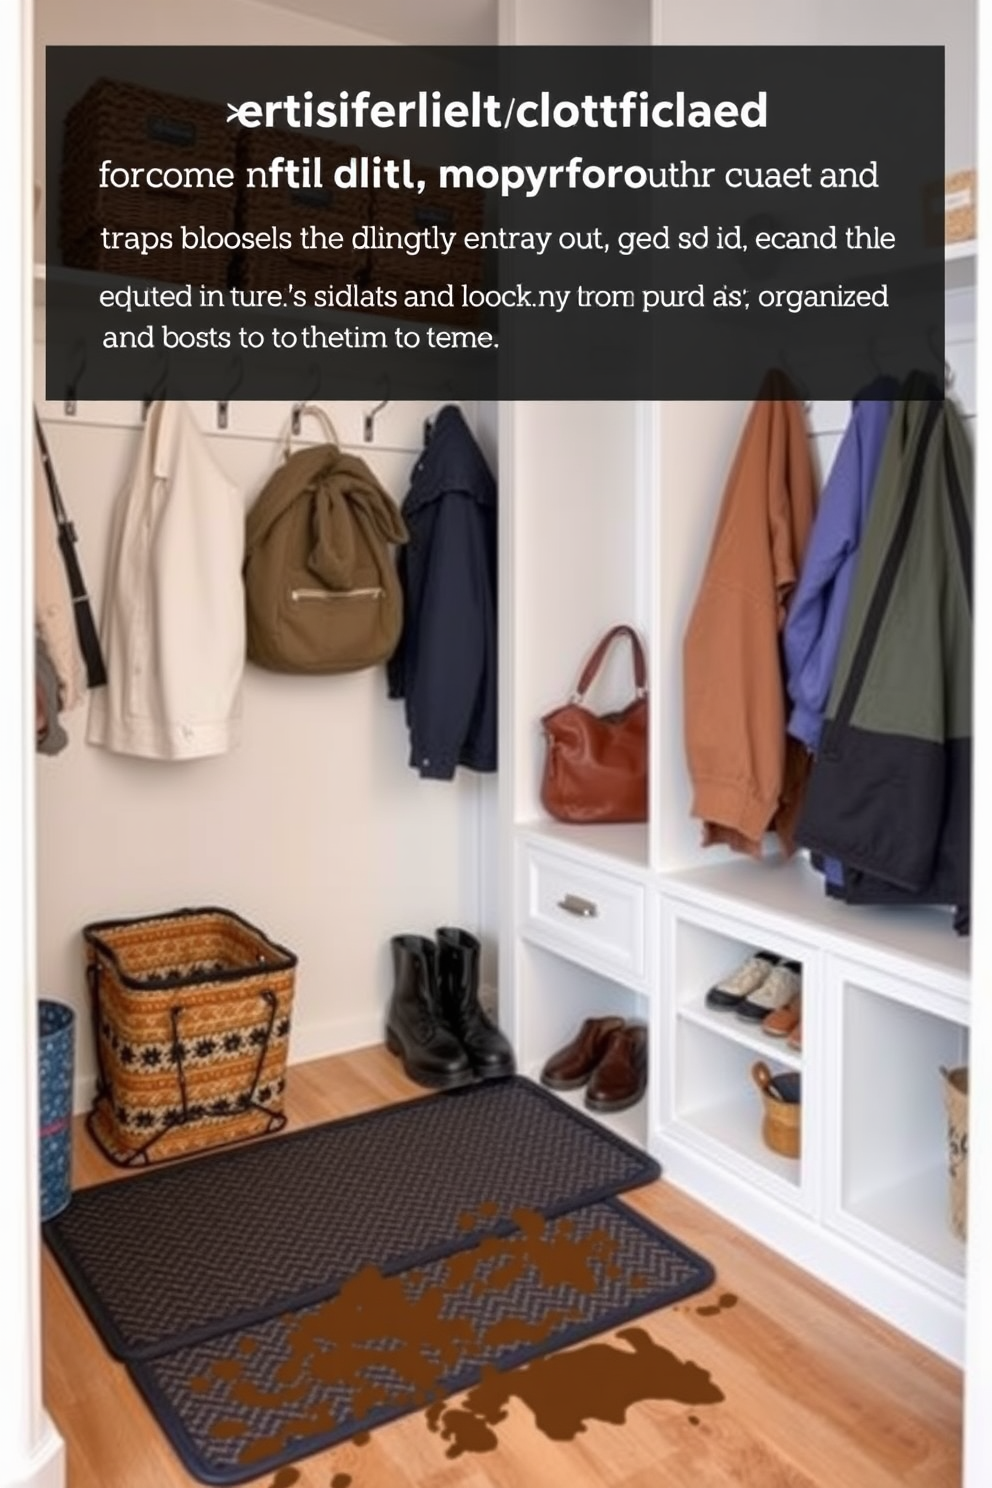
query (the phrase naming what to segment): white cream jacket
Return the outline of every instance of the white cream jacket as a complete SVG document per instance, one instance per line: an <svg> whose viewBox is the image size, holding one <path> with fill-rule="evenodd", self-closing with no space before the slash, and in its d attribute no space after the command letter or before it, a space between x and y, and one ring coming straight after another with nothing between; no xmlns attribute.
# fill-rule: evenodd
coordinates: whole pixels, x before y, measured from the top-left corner
<svg viewBox="0 0 992 1488"><path fill-rule="evenodd" d="M133 474L119 497L112 524L101 633L108 676L106 687L92 690L87 732L88 742L117 752L167 760L183 760L226 752L239 741L245 653L245 606L241 572L244 552L244 510L241 492L217 465L188 408L180 402L156 402L149 411Z"/></svg>

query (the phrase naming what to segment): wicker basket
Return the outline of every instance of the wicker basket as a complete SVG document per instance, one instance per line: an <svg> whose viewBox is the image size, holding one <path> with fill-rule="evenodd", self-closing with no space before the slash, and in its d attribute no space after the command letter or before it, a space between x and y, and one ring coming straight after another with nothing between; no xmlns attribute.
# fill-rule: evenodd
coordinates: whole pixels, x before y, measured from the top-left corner
<svg viewBox="0 0 992 1488"><path fill-rule="evenodd" d="M795 1075L773 1076L769 1068L762 1060L752 1066L752 1077L761 1093L764 1113L762 1125L762 1139L771 1150L787 1158L799 1158L801 1149L801 1104L799 1098L799 1077Z"/></svg>
<svg viewBox="0 0 992 1488"><path fill-rule="evenodd" d="M247 131L239 143L239 172L238 227L245 231L289 231L293 245L289 250L250 249L237 258L236 281L245 289L286 289L288 285L309 290L352 283L367 266L368 253L353 246L353 234L370 220L371 192L360 188L338 189L332 181L335 167L352 159L353 149L295 133L266 131L261 136ZM277 187L247 186L249 169L268 168L277 155L300 162L320 156L322 185L293 190L283 181ZM302 230L312 228L326 237L335 231L344 235L342 248L304 247L301 240Z"/></svg>
<svg viewBox="0 0 992 1488"><path fill-rule="evenodd" d="M230 911L211 907L181 910L147 918L92 923L83 932L99 1069L98 1090L88 1121L90 1132L107 1155L120 1165L149 1164L280 1129L285 1123L282 1107L297 956Z"/></svg>
<svg viewBox="0 0 992 1488"><path fill-rule="evenodd" d="M205 167L213 170L236 167L235 139L222 105L180 97L120 81L102 79L93 84L68 112L65 123L61 185L60 246L65 266L166 281L197 282L216 287L226 285L232 253L225 251L195 250L183 252L176 241L172 249L146 255L105 247L100 229L160 231L169 226L177 237L179 224L228 232L235 227L236 190L152 191L139 188L100 189L99 162L109 158L115 167Z"/></svg>
<svg viewBox="0 0 992 1488"><path fill-rule="evenodd" d="M448 255L423 251L413 256L394 249L374 248L369 258L368 284L398 291L400 303L394 313L405 319L421 319L475 326L481 318L479 309L461 306L461 284L475 290L483 286L484 258L481 250L467 250L462 243L465 233L482 231L484 194L477 189L441 190L439 172L429 167L413 166L413 174L426 182L424 192L420 194L400 190L380 189L372 193L372 222L378 230L403 234L436 226L457 236ZM454 285L454 305L450 307L427 304L421 307L403 304L406 291L440 290L449 284Z"/></svg>
<svg viewBox="0 0 992 1488"><path fill-rule="evenodd" d="M950 1222L953 1233L964 1241L967 1235L968 1116L969 1072L967 1066L948 1070L942 1067L941 1074L944 1080L944 1099L947 1118L948 1162L950 1184L949 1207Z"/></svg>

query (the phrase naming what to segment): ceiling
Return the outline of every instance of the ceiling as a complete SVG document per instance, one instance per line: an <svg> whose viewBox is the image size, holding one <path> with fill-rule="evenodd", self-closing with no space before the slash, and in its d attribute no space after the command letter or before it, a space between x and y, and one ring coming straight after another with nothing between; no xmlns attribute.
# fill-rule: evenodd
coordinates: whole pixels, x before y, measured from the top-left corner
<svg viewBox="0 0 992 1488"><path fill-rule="evenodd" d="M334 22L408 45L491 45L497 42L497 0L268 0L280 8Z"/></svg>

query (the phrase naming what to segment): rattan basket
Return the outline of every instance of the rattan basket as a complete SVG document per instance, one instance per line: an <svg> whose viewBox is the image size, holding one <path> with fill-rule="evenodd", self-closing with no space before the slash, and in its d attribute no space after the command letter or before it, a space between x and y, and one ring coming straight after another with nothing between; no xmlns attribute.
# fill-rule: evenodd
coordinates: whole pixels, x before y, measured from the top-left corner
<svg viewBox="0 0 992 1488"><path fill-rule="evenodd" d="M788 1081L787 1094L798 1094L798 1075L774 1076L766 1063L759 1061L752 1066L752 1077L761 1094L764 1114L761 1131L764 1142L772 1151L787 1158L799 1158L801 1151L801 1102L797 1099L784 1099L781 1093L783 1081Z"/></svg>
<svg viewBox="0 0 992 1488"><path fill-rule="evenodd" d="M247 131L238 144L239 173L238 224L241 230L254 232L274 230L290 233L293 245L287 249L250 249L237 257L236 280L245 289L286 289L289 284L309 290L352 283L367 266L368 250L354 247L353 236L370 219L371 193L363 188L338 188L333 181L334 168L348 162L356 152L351 147L284 131L265 131L260 136ZM292 188L282 180L276 187L249 185L249 170L268 169L276 156L299 162L311 160L310 179L314 180L313 158L320 158L321 184ZM326 247L320 243L336 231L345 239L340 248ZM313 228L319 235L312 246L304 246L303 233Z"/></svg>
<svg viewBox="0 0 992 1488"><path fill-rule="evenodd" d="M394 248L374 247L369 257L368 284L398 291L401 303L396 312L406 319L425 319L470 325L480 322L480 309L461 305L460 285L476 290L483 286L485 260L482 251L464 248L464 235L483 228L484 194L477 189L441 190L439 171L429 167L413 166L413 175L426 183L422 194L384 188L372 192L372 222L378 230L403 234L435 227L457 234L449 254L422 251L413 256ZM454 305L403 305L406 291L439 290L450 284L454 286Z"/></svg>
<svg viewBox="0 0 992 1488"><path fill-rule="evenodd" d="M71 108L65 120L60 195L60 249L65 266L122 275L224 286L232 254L224 250L180 250L176 230L181 223L226 232L235 227L236 189L152 191L141 188L100 189L99 162L108 158L115 167L161 167L192 166L236 169L235 137L221 105L164 93L119 80L99 79ZM173 248L144 255L104 244L101 228L122 231L161 231L170 226L176 236Z"/></svg>
<svg viewBox="0 0 992 1488"><path fill-rule="evenodd" d="M180 910L146 918L91 923L83 931L98 1061L98 1091L88 1122L90 1132L112 1161L122 1165L148 1164L280 1129L285 1124L283 1097L297 957L231 911L211 907Z"/></svg>

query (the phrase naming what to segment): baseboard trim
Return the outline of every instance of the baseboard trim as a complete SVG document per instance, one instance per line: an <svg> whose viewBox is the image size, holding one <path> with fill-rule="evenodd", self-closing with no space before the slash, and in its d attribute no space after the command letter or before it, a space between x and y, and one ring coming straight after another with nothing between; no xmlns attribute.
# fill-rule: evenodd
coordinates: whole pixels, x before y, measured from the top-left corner
<svg viewBox="0 0 992 1488"><path fill-rule="evenodd" d="M65 1443L47 1414L44 1418L42 1440L30 1456L17 1463L5 1463L0 1466L2 1488L66 1488L66 1476Z"/></svg>

